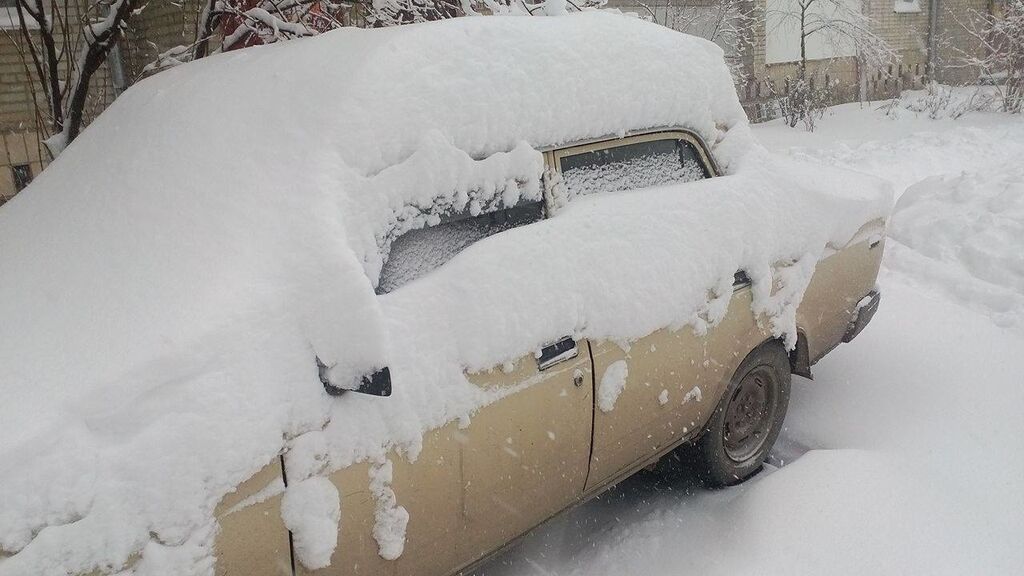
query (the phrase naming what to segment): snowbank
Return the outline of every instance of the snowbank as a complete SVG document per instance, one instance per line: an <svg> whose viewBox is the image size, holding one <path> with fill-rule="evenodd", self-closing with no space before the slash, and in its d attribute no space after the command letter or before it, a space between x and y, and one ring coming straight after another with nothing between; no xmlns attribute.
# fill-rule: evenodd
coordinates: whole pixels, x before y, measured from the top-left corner
<svg viewBox="0 0 1024 576"><path fill-rule="evenodd" d="M315 476L360 460L382 461L392 446L414 459L424 431L461 417L510 391L480 390L463 375L513 360L562 335L629 340L666 326L707 322L706 295L745 267L764 296L757 304L785 319L800 293L786 292L787 302L770 302L771 264L817 257L828 243L843 244L866 221L888 213L889 191L877 182L765 156L753 147L720 52L710 44L628 17L591 12L559 19L479 18L382 30L345 29L300 42L248 49L166 71L129 90L24 192L0 211L0 407L0 532L0 574L60 574L131 566L136 573L209 573L214 507L225 493L289 448L286 521L306 534L301 545L315 566L330 556L329 529L340 504ZM538 195L539 148L638 128L683 125L703 136L732 175L691 185L575 201L554 218L478 242L435 272L381 298L372 289L391 235L429 223L439 212L500 206ZM315 357L331 367L331 380L343 385L378 367L391 366L393 397L327 396L318 379ZM400 554L404 508L388 501L377 538L385 555ZM524 270L547 283L523 285Z"/></svg>
<svg viewBox="0 0 1024 576"><path fill-rule="evenodd" d="M902 245L890 260L891 264L931 283L943 287L951 294L987 312L997 324L1024 332L1024 168L1015 166L993 174L963 173L958 176L936 177L925 179L907 189L896 206L889 235Z"/></svg>

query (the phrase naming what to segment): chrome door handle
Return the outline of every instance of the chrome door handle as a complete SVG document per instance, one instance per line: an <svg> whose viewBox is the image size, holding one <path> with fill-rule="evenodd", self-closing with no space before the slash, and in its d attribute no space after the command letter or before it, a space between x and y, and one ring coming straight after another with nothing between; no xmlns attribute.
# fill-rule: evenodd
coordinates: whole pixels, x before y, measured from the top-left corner
<svg viewBox="0 0 1024 576"><path fill-rule="evenodd" d="M566 336L553 343L543 346L537 359L538 369L542 371L554 365L574 358L578 356L578 349L576 341L570 336Z"/></svg>

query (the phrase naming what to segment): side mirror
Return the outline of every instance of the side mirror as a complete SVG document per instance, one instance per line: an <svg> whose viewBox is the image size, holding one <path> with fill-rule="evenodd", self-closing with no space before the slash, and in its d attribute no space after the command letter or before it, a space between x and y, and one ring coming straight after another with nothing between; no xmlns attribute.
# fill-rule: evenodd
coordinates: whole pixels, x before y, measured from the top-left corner
<svg viewBox="0 0 1024 576"><path fill-rule="evenodd" d="M331 383L328 377L328 368L317 356L316 361L320 380L328 394L335 396L339 396L347 392L352 392L383 397L391 396L392 389L390 371L387 366L361 378L357 387L353 388L342 388Z"/></svg>

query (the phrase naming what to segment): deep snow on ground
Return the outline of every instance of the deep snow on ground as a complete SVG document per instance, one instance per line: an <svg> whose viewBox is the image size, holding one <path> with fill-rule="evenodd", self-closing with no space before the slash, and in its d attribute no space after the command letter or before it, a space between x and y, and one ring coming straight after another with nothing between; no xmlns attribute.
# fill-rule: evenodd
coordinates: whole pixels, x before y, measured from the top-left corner
<svg viewBox="0 0 1024 576"><path fill-rule="evenodd" d="M932 120L906 112L896 120L874 109L853 104L834 108L813 134L774 123L754 129L765 146L788 149L786 153L868 172L889 179L905 198L897 206L880 280L884 300L873 322L855 342L840 347L814 367L815 381L795 377L786 428L763 472L744 485L721 491L705 491L672 462L638 475L527 536L522 544L478 571L479 576L669 574L1021 574L1024 567L1024 453L1019 441L1024 433L1024 384L1018 362L1024 353L1024 283L1024 236L1020 194L1024 177L1018 165L1024 157L1024 118L975 113L956 120ZM988 274L1002 266L1003 276Z"/></svg>

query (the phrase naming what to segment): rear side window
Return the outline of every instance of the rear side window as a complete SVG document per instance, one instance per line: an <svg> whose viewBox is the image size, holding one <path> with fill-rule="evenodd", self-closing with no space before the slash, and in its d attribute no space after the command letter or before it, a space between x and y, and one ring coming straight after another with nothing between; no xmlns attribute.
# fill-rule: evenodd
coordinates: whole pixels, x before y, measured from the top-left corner
<svg viewBox="0 0 1024 576"><path fill-rule="evenodd" d="M393 240L388 257L382 269L377 290L378 295L388 293L441 266L467 247L485 238L506 230L538 221L543 219L543 203L535 202L476 216L453 219L434 226L410 231Z"/></svg>
<svg viewBox="0 0 1024 576"><path fill-rule="evenodd" d="M710 172L691 142L680 139L662 139L621 145L563 156L560 160L560 167L564 182L571 196L636 189L675 183L688 182L710 177Z"/></svg>

